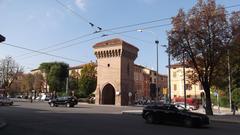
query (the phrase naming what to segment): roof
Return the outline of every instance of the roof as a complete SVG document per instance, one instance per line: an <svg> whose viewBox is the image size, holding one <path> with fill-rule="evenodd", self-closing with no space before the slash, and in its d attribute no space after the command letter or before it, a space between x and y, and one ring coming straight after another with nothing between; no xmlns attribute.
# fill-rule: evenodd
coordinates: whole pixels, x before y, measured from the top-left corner
<svg viewBox="0 0 240 135"><path fill-rule="evenodd" d="M138 48L131 44L123 40L118 38L113 38L115 39L112 39L100 42L97 43L92 47L95 48L106 46L111 46L119 44L121 44L125 46L130 46L128 47L134 48L138 50L140 50Z"/></svg>
<svg viewBox="0 0 240 135"><path fill-rule="evenodd" d="M31 70L31 72L37 71L41 69L38 68L36 69Z"/></svg>
<svg viewBox="0 0 240 135"><path fill-rule="evenodd" d="M97 64L93 62L91 62L89 63L83 64L71 67L69 67L69 70L76 69L80 69L84 67L86 65L92 63L95 65Z"/></svg>
<svg viewBox="0 0 240 135"><path fill-rule="evenodd" d="M176 63L169 66L172 68L179 68L183 67L183 64L181 63ZM187 64L186 63L185 67L188 68L191 66ZM167 65L167 67L168 67L168 66Z"/></svg>

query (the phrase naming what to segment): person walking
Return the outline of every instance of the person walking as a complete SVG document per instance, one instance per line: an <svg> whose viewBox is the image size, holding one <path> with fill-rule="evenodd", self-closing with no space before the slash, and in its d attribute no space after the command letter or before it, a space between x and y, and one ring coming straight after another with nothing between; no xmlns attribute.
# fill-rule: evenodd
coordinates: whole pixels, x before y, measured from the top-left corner
<svg viewBox="0 0 240 135"><path fill-rule="evenodd" d="M238 110L238 108L234 102L232 102L231 110L233 113L233 115L235 115L237 110Z"/></svg>

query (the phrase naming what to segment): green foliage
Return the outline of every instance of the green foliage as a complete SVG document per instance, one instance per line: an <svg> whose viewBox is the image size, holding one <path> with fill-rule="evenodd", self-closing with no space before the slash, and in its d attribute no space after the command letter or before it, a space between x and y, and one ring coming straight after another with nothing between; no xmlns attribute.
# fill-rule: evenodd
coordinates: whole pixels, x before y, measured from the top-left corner
<svg viewBox="0 0 240 135"><path fill-rule="evenodd" d="M81 74L79 82L79 91L76 93L81 97L87 97L92 93L95 91L97 82L95 64L93 63L89 63L91 64L86 64L81 71Z"/></svg>
<svg viewBox="0 0 240 135"><path fill-rule="evenodd" d="M69 90L74 91L75 91L79 89L79 85L78 82L79 82L77 78L69 77Z"/></svg>
<svg viewBox="0 0 240 135"><path fill-rule="evenodd" d="M219 103L221 107L229 107L229 99L228 94L225 93L227 92L220 90L218 90L219 98ZM212 103L214 106L218 106L217 98L218 97L214 95L214 91L210 90L212 91L211 97L212 101Z"/></svg>
<svg viewBox="0 0 240 135"><path fill-rule="evenodd" d="M240 105L240 88L237 88L233 90L232 93L232 101L238 105L239 107Z"/></svg>
<svg viewBox="0 0 240 135"><path fill-rule="evenodd" d="M68 71L69 65L61 62L52 62L50 63L42 63L39 68L42 72L46 73L47 82L50 88L50 91L53 91L60 92L65 90L66 80L66 79L68 76Z"/></svg>

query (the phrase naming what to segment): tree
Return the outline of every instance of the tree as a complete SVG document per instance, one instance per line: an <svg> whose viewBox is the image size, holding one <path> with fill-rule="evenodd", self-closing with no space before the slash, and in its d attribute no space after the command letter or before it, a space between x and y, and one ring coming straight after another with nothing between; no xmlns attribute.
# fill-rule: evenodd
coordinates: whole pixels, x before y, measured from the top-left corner
<svg viewBox="0 0 240 135"><path fill-rule="evenodd" d="M91 94L95 91L96 87L97 80L96 76L96 72L97 72L95 68L96 68L96 65L93 63L88 63L90 64L86 64L81 71L81 74L79 82L79 93L78 91L79 95L80 95L85 97Z"/></svg>
<svg viewBox="0 0 240 135"><path fill-rule="evenodd" d="M240 50L240 11L236 12L233 12L231 17L230 19L232 28L233 38L231 43L231 47L229 53L231 70L232 80L233 88L238 89L236 88L240 88L240 52L239 54Z"/></svg>
<svg viewBox="0 0 240 135"><path fill-rule="evenodd" d="M42 74L38 73L34 74L33 73L34 79L33 86L34 90L36 90L38 92L42 92L44 87L43 84L44 86L44 79Z"/></svg>
<svg viewBox="0 0 240 135"><path fill-rule="evenodd" d="M80 74L74 70L72 70L70 75L69 78L69 88L70 90L75 92L76 93L79 88L79 82Z"/></svg>
<svg viewBox="0 0 240 135"><path fill-rule="evenodd" d="M20 73L17 74L16 77L17 75L16 79L12 84L8 90L9 94L11 95L15 95L16 93L20 93L24 91L21 89L22 81L22 79L24 75L24 74L20 72Z"/></svg>
<svg viewBox="0 0 240 135"><path fill-rule="evenodd" d="M2 78L1 76L2 80L1 79L2 83L2 86L0 86L1 87L7 90L11 87L12 83L17 79L17 76L18 74L23 72L23 68L18 65L12 57L7 56L7 57L3 58L5 59L0 60L0 73L2 73Z"/></svg>
<svg viewBox="0 0 240 135"><path fill-rule="evenodd" d="M239 99L240 95L240 88L237 88L233 90L232 93L232 98L234 103L235 101L235 105L236 103L239 107L240 105L240 97Z"/></svg>
<svg viewBox="0 0 240 135"><path fill-rule="evenodd" d="M23 91L24 92L29 93L30 91L30 94L33 89L34 77L32 74L26 74L24 75L23 76L21 82L21 88Z"/></svg>
<svg viewBox="0 0 240 135"><path fill-rule="evenodd" d="M66 79L68 76L68 71L69 65L65 63L61 62L51 62L49 63L42 63L39 68L42 72L46 74L46 79L47 83L49 86L50 91L54 92L54 91L58 92L62 92L65 88L66 83Z"/></svg>
<svg viewBox="0 0 240 135"><path fill-rule="evenodd" d="M214 0L209 0L206 2L202 0L199 0L197 4L186 14L181 8L177 15L172 19L173 28L168 33L169 47L169 51L175 59L179 60L183 60L183 53L185 56L187 64L194 69L196 75L198 80L204 88L206 99L206 114L211 115L213 114L211 104L210 88L212 84L214 76L217 76L216 67L220 65L220 60L224 55L231 39L232 35L230 25L227 19L226 11L223 6L217 6Z"/></svg>

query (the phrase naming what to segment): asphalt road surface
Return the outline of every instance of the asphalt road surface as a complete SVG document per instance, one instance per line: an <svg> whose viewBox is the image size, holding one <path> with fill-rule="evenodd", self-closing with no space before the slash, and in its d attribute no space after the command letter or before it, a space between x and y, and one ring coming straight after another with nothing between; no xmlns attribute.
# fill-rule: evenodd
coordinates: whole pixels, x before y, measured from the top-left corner
<svg viewBox="0 0 240 135"><path fill-rule="evenodd" d="M85 105L78 105L74 108L56 107L51 108L47 103L32 103L19 102L12 106L0 106L0 119L4 119L8 124L4 129L0 129L0 135L81 135L140 135L175 135L179 134L184 135L224 135L228 134L235 135L240 135L240 124L222 123L218 122L212 123L209 126L201 128L188 128L180 126L172 125L156 125L146 124L143 119L139 116L123 115L121 113L122 110L137 109L133 107L121 107L107 106Z"/></svg>

